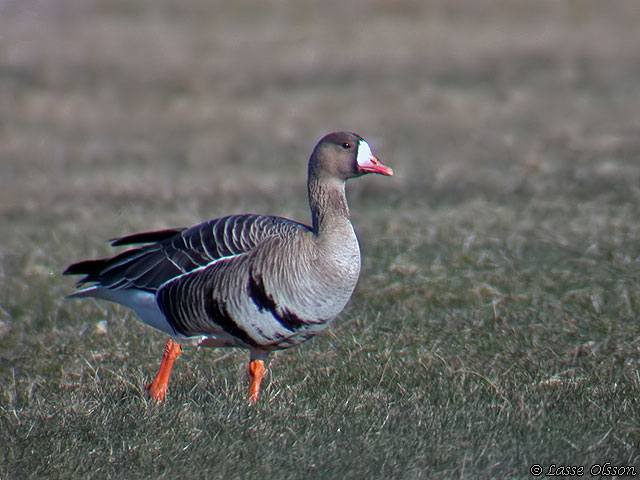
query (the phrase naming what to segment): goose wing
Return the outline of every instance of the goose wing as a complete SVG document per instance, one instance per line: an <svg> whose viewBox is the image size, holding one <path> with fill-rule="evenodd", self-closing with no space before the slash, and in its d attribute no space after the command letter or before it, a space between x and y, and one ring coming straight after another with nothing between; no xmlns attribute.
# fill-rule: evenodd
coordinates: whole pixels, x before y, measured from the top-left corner
<svg viewBox="0 0 640 480"><path fill-rule="evenodd" d="M64 274L82 274L86 275L75 286L82 287L89 284L113 290L134 288L155 293L164 283L176 277L207 266L221 259L238 256L251 251L266 238L285 234L293 230L303 229L310 230L307 226L279 217L256 215L231 215L206 222L187 229L175 229L141 233L118 238L111 241L112 246L142 245L106 259L84 261L72 265L65 270ZM82 294L81 290L74 295Z"/></svg>

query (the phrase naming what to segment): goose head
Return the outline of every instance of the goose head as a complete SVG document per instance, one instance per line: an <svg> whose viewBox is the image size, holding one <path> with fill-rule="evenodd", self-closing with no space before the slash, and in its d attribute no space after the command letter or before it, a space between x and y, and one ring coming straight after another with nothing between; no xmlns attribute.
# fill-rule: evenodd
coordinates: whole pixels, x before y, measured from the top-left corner
<svg viewBox="0 0 640 480"><path fill-rule="evenodd" d="M359 135L349 132L335 132L327 135L320 140L313 151L309 164L309 176L328 176L344 180L357 177L369 173L374 173L389 176L393 175L393 170L381 162L378 158L374 156L368 143Z"/></svg>

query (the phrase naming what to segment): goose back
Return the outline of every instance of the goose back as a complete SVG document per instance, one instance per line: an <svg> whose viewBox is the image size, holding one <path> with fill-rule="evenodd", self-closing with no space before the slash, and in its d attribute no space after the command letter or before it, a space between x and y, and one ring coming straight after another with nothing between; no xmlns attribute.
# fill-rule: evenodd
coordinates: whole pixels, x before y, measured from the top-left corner
<svg viewBox="0 0 640 480"><path fill-rule="evenodd" d="M128 250L111 258L84 261L72 265L65 270L64 274L82 274L87 275L76 283L78 287L91 283L101 287L113 290L134 288L155 293L165 282L198 269L203 268L220 259L243 254L251 251L266 238L286 236L310 230L305 225L280 217L245 214L226 216L203 223L187 229L176 229L141 233L111 240L111 246L123 246L144 243L144 246ZM83 296L81 290L70 296Z"/></svg>

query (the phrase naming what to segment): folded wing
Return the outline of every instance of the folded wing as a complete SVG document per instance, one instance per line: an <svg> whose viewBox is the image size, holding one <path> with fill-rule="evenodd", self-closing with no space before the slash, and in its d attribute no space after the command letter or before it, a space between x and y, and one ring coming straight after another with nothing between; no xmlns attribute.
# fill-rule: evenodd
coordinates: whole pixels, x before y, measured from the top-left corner
<svg viewBox="0 0 640 480"><path fill-rule="evenodd" d="M279 217L252 215L233 215L212 220L187 229L176 229L142 233L131 235L112 240L111 246L144 245L105 259L84 261L71 265L63 274L82 274L86 275L75 286L99 286L110 290L137 289L155 293L164 283L174 278L207 266L220 259L232 257L249 252L267 238L275 236L284 236L292 234L300 229L309 230L307 226ZM71 296L82 294L82 290Z"/></svg>

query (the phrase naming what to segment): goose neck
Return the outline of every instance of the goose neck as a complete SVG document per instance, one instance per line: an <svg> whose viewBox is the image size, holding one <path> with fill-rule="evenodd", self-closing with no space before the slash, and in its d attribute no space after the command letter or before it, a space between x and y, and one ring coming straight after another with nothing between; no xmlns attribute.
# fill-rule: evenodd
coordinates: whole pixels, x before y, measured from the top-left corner
<svg viewBox="0 0 640 480"><path fill-rule="evenodd" d="M349 211L346 198L345 189L345 181L331 178L323 180L316 178L310 178L308 185L308 190L312 221L312 227L315 234L319 235L339 229L347 224L350 225Z"/></svg>

